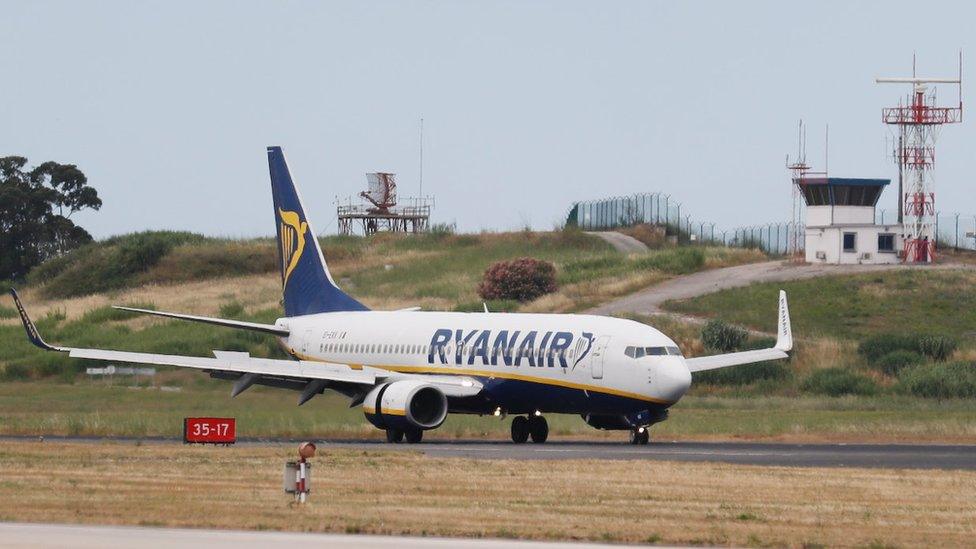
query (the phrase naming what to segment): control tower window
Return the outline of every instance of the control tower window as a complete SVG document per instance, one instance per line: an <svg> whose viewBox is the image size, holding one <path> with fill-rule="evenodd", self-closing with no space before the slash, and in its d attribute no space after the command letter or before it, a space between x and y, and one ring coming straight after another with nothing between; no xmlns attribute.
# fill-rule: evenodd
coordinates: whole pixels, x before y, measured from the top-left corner
<svg viewBox="0 0 976 549"><path fill-rule="evenodd" d="M880 252L895 253L894 240L894 234L887 233L883 233L878 235L878 251Z"/></svg>
<svg viewBox="0 0 976 549"><path fill-rule="evenodd" d="M844 252L856 252L856 233L848 232L843 233L843 248Z"/></svg>

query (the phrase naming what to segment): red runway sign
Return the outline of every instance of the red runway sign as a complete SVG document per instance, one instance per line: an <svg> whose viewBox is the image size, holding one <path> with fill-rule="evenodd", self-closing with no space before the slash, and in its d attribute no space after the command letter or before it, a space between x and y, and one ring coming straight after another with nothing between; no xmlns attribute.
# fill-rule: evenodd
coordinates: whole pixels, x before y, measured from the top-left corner
<svg viewBox="0 0 976 549"><path fill-rule="evenodd" d="M236 442L236 418L229 418L200 417L202 418L184 418L184 443L232 444Z"/></svg>

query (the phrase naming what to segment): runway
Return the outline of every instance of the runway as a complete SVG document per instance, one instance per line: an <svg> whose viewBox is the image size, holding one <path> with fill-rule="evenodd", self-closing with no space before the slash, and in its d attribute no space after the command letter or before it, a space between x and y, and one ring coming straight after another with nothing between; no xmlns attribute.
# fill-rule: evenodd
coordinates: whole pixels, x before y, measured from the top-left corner
<svg viewBox="0 0 976 549"><path fill-rule="evenodd" d="M885 444L800 444L721 442L658 442L643 446L606 442L552 442L540 445L528 444L433 441L418 445L394 445L381 443L343 442L328 443L323 447L387 450L418 450L432 457L456 457L486 459L599 459L704 462L723 462L736 464L768 466L946 469L976 470L976 446Z"/></svg>
<svg viewBox="0 0 976 549"><path fill-rule="evenodd" d="M515 444L505 441L476 441L432 440L417 444L391 444L379 441L338 440L324 441L312 439L325 453L332 449L353 449L379 451L405 451L420 452L432 457L528 460L546 459L643 460L696 462L720 462L745 465L770 466L932 469L954 470L976 470L976 445L900 444L798 444L755 442L728 442L656 441L646 446L635 446L621 442L551 441L544 444ZM182 443L177 438L106 438L49 436L44 440L53 441L95 443L106 441L152 443ZM240 439L239 445L271 445L296 444L304 439ZM16 436L0 436L0 440L38 440L38 437Z"/></svg>
<svg viewBox="0 0 976 549"><path fill-rule="evenodd" d="M145 549L181 548L197 546L212 549L293 548L297 546L316 546L343 549L384 549L388 548L419 549L493 549L513 547L523 549L617 548L629 546L617 545L550 542L529 542L512 540L466 539L419 537L242 531L134 527L9 523L0 523L0 548L55 548L70 547L80 549L124 548L139 547Z"/></svg>

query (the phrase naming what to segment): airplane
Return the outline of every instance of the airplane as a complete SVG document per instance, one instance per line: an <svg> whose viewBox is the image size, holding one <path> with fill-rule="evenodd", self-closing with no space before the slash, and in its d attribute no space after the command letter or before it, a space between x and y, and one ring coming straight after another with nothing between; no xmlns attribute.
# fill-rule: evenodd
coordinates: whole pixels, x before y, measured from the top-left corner
<svg viewBox="0 0 976 549"><path fill-rule="evenodd" d="M786 293L779 292L777 338L772 348L685 359L676 342L653 327L630 320L581 314L490 313L430 312L413 309L374 312L336 286L280 147L267 147L273 199L284 316L269 324L125 307L115 308L132 312L258 332L274 336L293 360L252 357L246 352L214 350L212 358L55 346L45 343L14 290L10 290L30 341L36 346L75 358L184 367L202 370L214 378L233 381L232 398L256 384L299 391L299 406L328 389L349 397L351 407L360 405L367 421L385 432L388 442L420 443L425 431L439 428L449 413L511 417L511 441L545 443L550 432L545 414L576 414L595 429L630 431L631 444L648 444L650 426L668 418L669 409L689 390L694 372L787 358L793 344Z"/></svg>

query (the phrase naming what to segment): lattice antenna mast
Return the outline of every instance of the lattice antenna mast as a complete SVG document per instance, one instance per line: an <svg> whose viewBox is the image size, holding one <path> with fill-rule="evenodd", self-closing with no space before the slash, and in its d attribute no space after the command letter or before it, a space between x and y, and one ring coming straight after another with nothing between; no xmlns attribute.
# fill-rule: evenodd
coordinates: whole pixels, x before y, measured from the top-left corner
<svg viewBox="0 0 976 549"><path fill-rule="evenodd" d="M888 77L876 78L876 83L911 84L912 92L897 107L883 108L882 123L899 127L898 146L894 156L905 176L906 188L901 197L904 223L903 228L905 261L910 263L932 262L935 258L937 236L935 232L935 197L933 181L933 174L935 159L935 142L942 125L962 122L962 53L959 52L959 75L955 78L917 77L914 56L912 77ZM954 84L958 86L958 107L941 107L937 105L936 89L933 84Z"/></svg>
<svg viewBox="0 0 976 549"><path fill-rule="evenodd" d="M791 164L789 154L786 158L786 166L790 174L792 197L791 227L789 231L788 254L794 258L800 258L799 229L802 212L802 206L800 198L800 189L798 181L802 179L811 168L806 162L806 132L802 118L798 123L797 146L797 153L796 160Z"/></svg>

